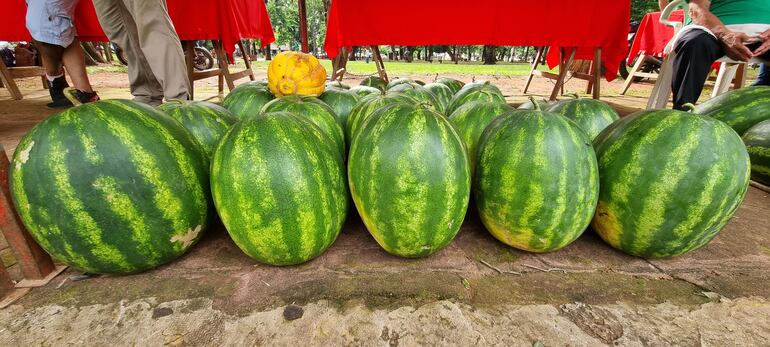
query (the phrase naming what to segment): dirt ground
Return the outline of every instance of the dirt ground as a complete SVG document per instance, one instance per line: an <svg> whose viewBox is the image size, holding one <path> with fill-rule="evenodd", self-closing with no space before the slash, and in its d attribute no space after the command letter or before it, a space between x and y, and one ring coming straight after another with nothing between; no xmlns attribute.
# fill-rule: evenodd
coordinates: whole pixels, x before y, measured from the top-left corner
<svg viewBox="0 0 770 347"><path fill-rule="evenodd" d="M626 256L603 243L591 230L567 248L550 254L534 254L512 249L496 241L483 228L472 206L456 239L442 251L426 259L403 259L390 256L379 248L352 208L348 222L335 244L321 257L297 267L273 267L255 263L234 245L221 225L215 225L198 245L181 259L152 271L125 277L100 276L81 280L71 268L43 288L37 288L0 314L0 345L287 345L302 341L310 345L433 345L594 346L598 345L655 346L770 345L770 194L752 187L734 219L716 239L702 249L671 260L647 260ZM24 101L11 101L6 90L0 88L0 143L11 154L23 133L53 112L44 107L47 97L36 78L23 82ZM603 86L607 101L619 106L624 114L644 105L650 85L637 85L632 97L616 97L620 82ZM128 97L125 74L102 73L91 76L102 97ZM526 99L519 93L525 78L490 78L516 104ZM197 82L196 96L217 100L215 79ZM551 90L549 81L535 80L535 93L545 95ZM584 91L585 83L572 81L567 90ZM473 76L453 76L467 82ZM428 81L434 76L413 76ZM356 85L360 77L346 81Z"/></svg>

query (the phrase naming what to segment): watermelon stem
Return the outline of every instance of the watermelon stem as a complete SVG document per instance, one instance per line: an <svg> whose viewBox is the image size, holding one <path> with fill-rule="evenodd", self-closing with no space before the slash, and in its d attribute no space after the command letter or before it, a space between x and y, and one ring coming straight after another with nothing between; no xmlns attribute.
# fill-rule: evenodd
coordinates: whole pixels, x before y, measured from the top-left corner
<svg viewBox="0 0 770 347"><path fill-rule="evenodd" d="M694 104L692 103L687 103L681 106L686 112L690 113L694 113L695 108L696 108Z"/></svg>
<svg viewBox="0 0 770 347"><path fill-rule="evenodd" d="M542 111L542 110L538 102L537 103L535 97L531 96L528 97L528 98L533 105L535 111Z"/></svg>
<svg viewBox="0 0 770 347"><path fill-rule="evenodd" d="M570 93L565 95L571 97L575 99L579 99L579 95L576 93Z"/></svg>

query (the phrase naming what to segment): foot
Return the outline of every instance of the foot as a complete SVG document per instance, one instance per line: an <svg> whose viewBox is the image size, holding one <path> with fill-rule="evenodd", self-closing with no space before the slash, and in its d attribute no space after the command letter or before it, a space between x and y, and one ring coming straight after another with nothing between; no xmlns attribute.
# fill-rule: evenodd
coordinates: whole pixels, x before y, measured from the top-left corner
<svg viewBox="0 0 770 347"><path fill-rule="evenodd" d="M49 82L49 93L53 102L46 104L50 108L63 108L72 107L73 103L66 98L64 94L64 90L69 87L69 86L64 76L61 76Z"/></svg>
<svg viewBox="0 0 770 347"><path fill-rule="evenodd" d="M64 96L74 105L81 105L87 103L94 102L100 100L100 99L96 92L86 92L79 90L75 88L65 88L64 91Z"/></svg>

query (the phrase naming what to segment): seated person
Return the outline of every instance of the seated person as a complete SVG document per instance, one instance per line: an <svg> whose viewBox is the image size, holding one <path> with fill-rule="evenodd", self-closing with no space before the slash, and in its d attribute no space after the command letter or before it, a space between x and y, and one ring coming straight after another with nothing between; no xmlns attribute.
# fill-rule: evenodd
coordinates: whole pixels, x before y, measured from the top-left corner
<svg viewBox="0 0 770 347"><path fill-rule="evenodd" d="M725 55L736 61L745 61L757 57L770 61L770 0L689 0L689 9L693 24L684 27L676 36L674 44L676 55L673 74L674 109L681 109L684 104L696 102L699 98L713 63Z"/></svg>
<svg viewBox="0 0 770 347"><path fill-rule="evenodd" d="M80 104L100 100L92 88L86 72L84 54L76 35L73 22L74 12L78 0L27 0L26 25L40 54L42 63L49 83L49 91L52 101L48 106L54 108L68 107L74 104ZM67 68L75 88L69 88L61 65Z"/></svg>
<svg viewBox="0 0 770 347"><path fill-rule="evenodd" d="M758 77L756 81L753 85L754 86L770 86L770 72L768 66L770 65L766 64L760 64L760 69Z"/></svg>

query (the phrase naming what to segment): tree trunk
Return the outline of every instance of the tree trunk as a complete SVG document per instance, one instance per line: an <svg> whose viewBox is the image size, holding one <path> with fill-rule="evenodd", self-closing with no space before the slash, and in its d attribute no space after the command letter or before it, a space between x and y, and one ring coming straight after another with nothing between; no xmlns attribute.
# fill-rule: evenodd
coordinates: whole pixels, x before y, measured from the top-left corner
<svg viewBox="0 0 770 347"><path fill-rule="evenodd" d="M108 63L104 58L98 51L91 42L81 42L81 45L84 51L86 58L87 63L89 59L94 63L88 65L95 65L98 63Z"/></svg>
<svg viewBox="0 0 770 347"><path fill-rule="evenodd" d="M483 64L486 65L492 65L496 64L497 58L495 54L495 46L487 45L486 44L483 48L482 57L483 55Z"/></svg>

